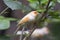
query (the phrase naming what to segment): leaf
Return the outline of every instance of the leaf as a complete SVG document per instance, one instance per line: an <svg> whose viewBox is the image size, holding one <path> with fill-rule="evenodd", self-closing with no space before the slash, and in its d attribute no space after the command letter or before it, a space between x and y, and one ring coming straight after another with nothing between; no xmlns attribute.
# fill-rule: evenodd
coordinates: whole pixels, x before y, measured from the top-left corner
<svg viewBox="0 0 60 40"><path fill-rule="evenodd" d="M5 20L12 21L16 21L18 19L14 18L8 18L1 16L0 15L0 20Z"/></svg>
<svg viewBox="0 0 60 40"><path fill-rule="evenodd" d="M52 2L50 2L49 6L53 6L54 8L55 4L52 0Z"/></svg>
<svg viewBox="0 0 60 40"><path fill-rule="evenodd" d="M9 28L10 24L11 23L7 20L0 20L0 30L4 30Z"/></svg>
<svg viewBox="0 0 60 40"><path fill-rule="evenodd" d="M38 9L39 8L38 3L39 2L36 2L28 4L31 5L29 6L35 9Z"/></svg>
<svg viewBox="0 0 60 40"><path fill-rule="evenodd" d="M58 3L60 3L60 0L57 0Z"/></svg>
<svg viewBox="0 0 60 40"><path fill-rule="evenodd" d="M22 11L24 14L29 12L33 9L29 6L27 6L23 5L23 7Z"/></svg>
<svg viewBox="0 0 60 40"><path fill-rule="evenodd" d="M0 16L0 19L4 19L6 17Z"/></svg>
<svg viewBox="0 0 60 40"><path fill-rule="evenodd" d="M12 18L6 18L6 20L12 21L16 21L18 19Z"/></svg>
<svg viewBox="0 0 60 40"><path fill-rule="evenodd" d="M39 0L28 0L30 3L37 2Z"/></svg>
<svg viewBox="0 0 60 40"><path fill-rule="evenodd" d="M12 18L8 18L1 16L0 17L0 30L4 30L9 28L10 26L10 21L13 21L18 19Z"/></svg>
<svg viewBox="0 0 60 40"><path fill-rule="evenodd" d="M41 0L41 4L47 4L48 0Z"/></svg>
<svg viewBox="0 0 60 40"><path fill-rule="evenodd" d="M9 0L3 0L6 5L13 10L21 9L22 7L22 6L21 2L17 1Z"/></svg>
<svg viewBox="0 0 60 40"><path fill-rule="evenodd" d="M52 22L60 22L60 19L56 19L54 18L53 17Z"/></svg>
<svg viewBox="0 0 60 40"><path fill-rule="evenodd" d="M19 9L23 11L24 13L28 11L28 12L31 11L31 8L27 6L26 6L20 2L15 0L4 0L4 2L7 6L13 10L18 10Z"/></svg>
<svg viewBox="0 0 60 40"><path fill-rule="evenodd" d="M46 10L44 9L41 9L36 11L40 12L44 12Z"/></svg>
<svg viewBox="0 0 60 40"><path fill-rule="evenodd" d="M29 6L34 9L39 9L39 4L38 0L28 0L29 2Z"/></svg>

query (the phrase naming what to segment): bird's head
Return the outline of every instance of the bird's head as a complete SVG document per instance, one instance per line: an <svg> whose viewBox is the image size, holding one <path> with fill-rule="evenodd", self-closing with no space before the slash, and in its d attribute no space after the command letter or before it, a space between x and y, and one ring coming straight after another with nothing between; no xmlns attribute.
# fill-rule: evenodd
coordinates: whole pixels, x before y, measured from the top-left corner
<svg viewBox="0 0 60 40"><path fill-rule="evenodd" d="M40 14L36 11L32 11L31 14L36 17L37 16Z"/></svg>

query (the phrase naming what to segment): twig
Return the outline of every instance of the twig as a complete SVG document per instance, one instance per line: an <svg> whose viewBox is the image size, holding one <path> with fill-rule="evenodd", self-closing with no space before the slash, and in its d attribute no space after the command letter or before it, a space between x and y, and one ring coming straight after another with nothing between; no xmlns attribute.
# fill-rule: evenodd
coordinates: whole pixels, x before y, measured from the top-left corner
<svg viewBox="0 0 60 40"><path fill-rule="evenodd" d="M23 33L25 29L25 27L23 27L21 37L20 35L20 40L23 40Z"/></svg>
<svg viewBox="0 0 60 40"><path fill-rule="evenodd" d="M29 40L29 38L33 32L36 28L36 26L32 29L34 30L31 30L30 34L23 39L24 40Z"/></svg>
<svg viewBox="0 0 60 40"><path fill-rule="evenodd" d="M42 14L42 15L40 19L41 19L47 14L49 7L49 3L50 5L51 0L49 0L47 6L46 5L46 9Z"/></svg>
<svg viewBox="0 0 60 40"><path fill-rule="evenodd" d="M41 22L41 20L44 16L45 18L46 13L47 14L50 2L52 1L50 0L49 0L47 6L46 5L46 9L42 14L42 15L40 19L40 24ZM24 40L29 40L29 38L33 32L36 28L37 27L34 27L30 34L26 37L25 38Z"/></svg>
<svg viewBox="0 0 60 40"><path fill-rule="evenodd" d="M10 7L6 7L0 14L1 15Z"/></svg>
<svg viewBox="0 0 60 40"><path fill-rule="evenodd" d="M48 16L46 16L49 9L49 5L52 0L49 0L47 6L46 5L46 9L42 14L41 18L42 20L40 22L45 20L47 17ZM43 18L44 18L45 19L43 19Z"/></svg>

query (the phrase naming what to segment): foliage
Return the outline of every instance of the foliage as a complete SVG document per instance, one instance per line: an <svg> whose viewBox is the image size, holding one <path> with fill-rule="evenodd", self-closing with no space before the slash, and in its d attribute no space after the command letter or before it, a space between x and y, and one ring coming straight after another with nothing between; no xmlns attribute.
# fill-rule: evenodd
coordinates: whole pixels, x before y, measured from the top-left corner
<svg viewBox="0 0 60 40"><path fill-rule="evenodd" d="M16 1L10 0L12 1L8 0L4 0L4 3L13 10L16 9L21 9L22 5L21 7L22 4L18 1Z"/></svg>
<svg viewBox="0 0 60 40"><path fill-rule="evenodd" d="M17 20L14 18L6 18L2 16L0 16L0 30L4 30L9 28L10 26L10 21Z"/></svg>
<svg viewBox="0 0 60 40"><path fill-rule="evenodd" d="M31 8L27 6L26 6L23 4L21 4L23 3L15 0L3 0L6 5L13 10L18 10L19 9L23 11L23 12L27 11L26 12L31 10Z"/></svg>

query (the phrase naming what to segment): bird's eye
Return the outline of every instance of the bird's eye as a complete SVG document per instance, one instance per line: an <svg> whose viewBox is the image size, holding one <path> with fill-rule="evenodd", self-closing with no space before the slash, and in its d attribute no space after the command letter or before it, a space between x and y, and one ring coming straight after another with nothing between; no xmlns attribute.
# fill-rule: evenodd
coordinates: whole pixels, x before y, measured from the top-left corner
<svg viewBox="0 0 60 40"><path fill-rule="evenodd" d="M34 13L35 14L37 14L36 10Z"/></svg>

